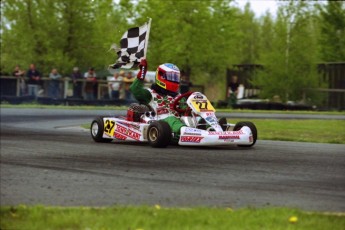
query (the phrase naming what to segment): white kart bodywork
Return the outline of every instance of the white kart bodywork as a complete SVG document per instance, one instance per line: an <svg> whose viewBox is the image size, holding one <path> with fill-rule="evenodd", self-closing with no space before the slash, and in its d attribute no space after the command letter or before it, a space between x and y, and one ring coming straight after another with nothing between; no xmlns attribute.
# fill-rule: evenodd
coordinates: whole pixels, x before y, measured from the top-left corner
<svg viewBox="0 0 345 230"><path fill-rule="evenodd" d="M248 126L244 126L240 129L236 131L233 131L235 124L224 124L224 128L221 127L215 114L215 110L205 95L199 92L193 92L188 98L186 102L191 111L190 116L181 116L180 120L186 124L186 126L181 128L178 144L186 146L197 146L234 145L252 145L254 141L252 131ZM152 116L152 113L146 113L141 116L141 122L127 121L125 117L103 117L104 130L102 138L107 139L113 139L127 141L131 141L148 142L148 129L151 123L157 120L156 116ZM91 127L91 134L98 132L98 126L93 123ZM205 129L199 129L200 121L203 121Z"/></svg>

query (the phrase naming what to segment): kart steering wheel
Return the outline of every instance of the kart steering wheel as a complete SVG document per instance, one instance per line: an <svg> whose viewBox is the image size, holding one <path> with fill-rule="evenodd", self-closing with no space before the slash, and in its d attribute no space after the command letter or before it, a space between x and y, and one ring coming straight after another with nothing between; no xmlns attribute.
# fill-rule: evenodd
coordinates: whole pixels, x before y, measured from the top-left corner
<svg viewBox="0 0 345 230"><path fill-rule="evenodd" d="M182 98L184 98L188 99L188 97L194 92L188 91L190 92L185 92L187 93L182 94L175 98L173 106L173 109L179 113L187 113L188 109L189 111L190 109L188 106L184 109L183 109L179 107L179 103Z"/></svg>

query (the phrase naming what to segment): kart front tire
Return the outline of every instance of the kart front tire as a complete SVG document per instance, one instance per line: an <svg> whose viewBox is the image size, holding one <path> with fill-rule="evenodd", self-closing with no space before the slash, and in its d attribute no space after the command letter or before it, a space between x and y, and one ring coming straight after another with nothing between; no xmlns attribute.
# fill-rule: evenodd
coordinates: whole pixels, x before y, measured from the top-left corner
<svg viewBox="0 0 345 230"><path fill-rule="evenodd" d="M237 131L241 129L242 127L246 126L250 128L252 133L253 139L253 143L249 145L237 145L240 147L251 147L255 145L257 138L257 129L255 125L251 122L247 121L244 121L236 123L235 127L234 127L233 131Z"/></svg>
<svg viewBox="0 0 345 230"><path fill-rule="evenodd" d="M92 122L90 128L90 132L92 137L95 142L107 143L112 141L112 139L105 138L101 137L103 136L104 128L104 126L103 117L96 117Z"/></svg>
<svg viewBox="0 0 345 230"><path fill-rule="evenodd" d="M156 121L152 123L151 123L148 128L147 135L148 141L151 146L155 148L164 148L168 146L171 141L172 137L172 132L170 127L169 124L163 121Z"/></svg>

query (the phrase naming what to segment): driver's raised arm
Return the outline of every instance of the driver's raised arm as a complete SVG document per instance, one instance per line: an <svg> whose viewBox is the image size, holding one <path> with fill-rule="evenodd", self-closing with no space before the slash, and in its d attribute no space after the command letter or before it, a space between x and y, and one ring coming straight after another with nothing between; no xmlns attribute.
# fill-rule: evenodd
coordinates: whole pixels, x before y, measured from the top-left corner
<svg viewBox="0 0 345 230"><path fill-rule="evenodd" d="M137 77L131 85L130 87L130 91L132 92L134 96L139 102L143 104L147 104L151 101L152 97L151 93L146 89L144 87L144 80L146 75L147 69L147 63L146 59L142 59L139 65L140 70L137 75Z"/></svg>

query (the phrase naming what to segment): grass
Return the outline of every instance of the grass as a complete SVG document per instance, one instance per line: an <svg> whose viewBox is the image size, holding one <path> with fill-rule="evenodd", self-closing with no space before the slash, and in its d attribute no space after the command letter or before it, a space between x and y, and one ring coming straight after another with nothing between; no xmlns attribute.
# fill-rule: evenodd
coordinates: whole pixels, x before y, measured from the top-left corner
<svg viewBox="0 0 345 230"><path fill-rule="evenodd" d="M345 115L345 111L300 111L294 110L296 111L290 110L258 110L240 109L225 109L221 108L223 109L216 109L217 112L227 112L232 113L230 112L243 113L251 113L255 114L256 113L261 114L259 113L270 114L310 114L310 115L314 114L319 115Z"/></svg>
<svg viewBox="0 0 345 230"><path fill-rule="evenodd" d="M1 221L0 225L1 229L91 229L129 229L133 230L160 229L186 229L190 230L195 229L249 229L253 230L258 229L306 229L321 230L328 229L337 230L344 229L345 223L345 213L327 213L305 212L297 209L279 208L263 208L259 209L251 208L246 208L235 210L228 208L207 208L203 207L189 208L166 208L156 205L152 207L146 206L138 206L134 207L130 206L120 206L104 208L76 207L59 207L27 206L21 205L16 207L1 207Z"/></svg>
<svg viewBox="0 0 345 230"><path fill-rule="evenodd" d="M345 144L345 120L282 120L260 119L250 119L256 126L258 130L258 140L275 140L288 141L307 142L326 143L330 143ZM233 123L240 121L241 120L232 120L228 119L228 122Z"/></svg>

